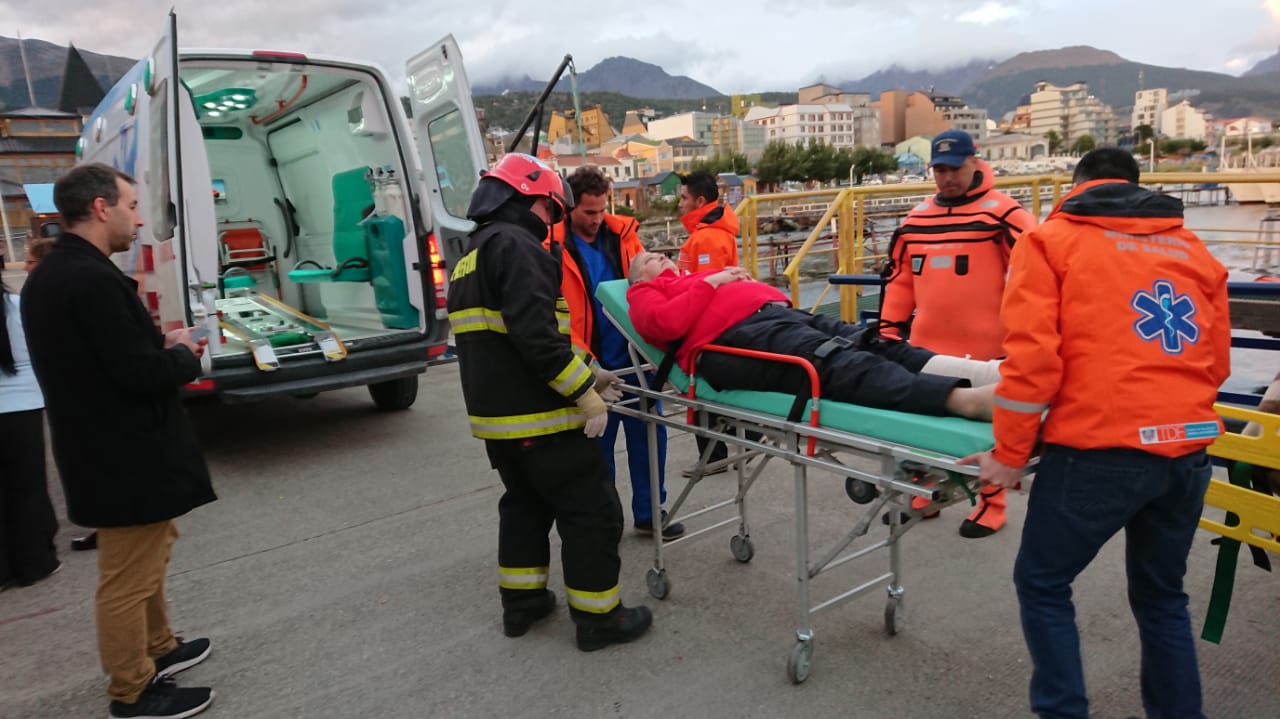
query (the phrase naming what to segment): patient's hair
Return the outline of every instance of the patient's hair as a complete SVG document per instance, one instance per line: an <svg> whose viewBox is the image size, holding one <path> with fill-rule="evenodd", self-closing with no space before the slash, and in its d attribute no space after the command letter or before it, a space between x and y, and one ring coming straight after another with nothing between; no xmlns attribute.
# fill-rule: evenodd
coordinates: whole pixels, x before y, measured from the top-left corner
<svg viewBox="0 0 1280 719"><path fill-rule="evenodd" d="M648 251L644 251L637 254L632 260L628 272L628 281L630 285L640 281L645 263L641 261L649 255L656 254Z"/></svg>
<svg viewBox="0 0 1280 719"><path fill-rule="evenodd" d="M1132 154L1115 147L1100 147L1085 154L1078 162L1073 175L1073 184L1080 184L1094 180L1111 179L1119 179L1134 183L1139 182L1140 170Z"/></svg>

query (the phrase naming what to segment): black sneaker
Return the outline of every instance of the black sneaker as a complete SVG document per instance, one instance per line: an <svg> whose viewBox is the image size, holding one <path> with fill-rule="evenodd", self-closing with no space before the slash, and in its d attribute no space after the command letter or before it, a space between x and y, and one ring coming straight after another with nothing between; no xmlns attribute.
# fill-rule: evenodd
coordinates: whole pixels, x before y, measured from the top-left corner
<svg viewBox="0 0 1280 719"><path fill-rule="evenodd" d="M70 546L73 551L89 551L97 549L97 532L95 531L82 537L73 538L70 543Z"/></svg>
<svg viewBox="0 0 1280 719"><path fill-rule="evenodd" d="M704 471L702 476L704 477L716 475L728 472L730 466L726 465L723 465ZM687 468L681 471L681 476L685 478L692 478L695 472L696 466Z"/></svg>
<svg viewBox="0 0 1280 719"><path fill-rule="evenodd" d="M544 603L520 608L504 609L503 618L503 628L505 636L514 638L522 636L528 632L533 623L546 617L551 614L556 604L555 594L550 591L545 591L545 599Z"/></svg>
<svg viewBox="0 0 1280 719"><path fill-rule="evenodd" d="M669 541L681 537L686 531L684 525L679 522L674 522L669 524L662 529L662 536L664 541ZM636 533L642 536L652 536L654 532L653 522L651 518L646 520L635 520L634 527ZM668 516L666 511L662 509L661 516L662 522L666 522Z"/></svg>
<svg viewBox="0 0 1280 719"><path fill-rule="evenodd" d="M214 695L213 689L202 687L180 688L169 678L159 678L146 687L135 703L129 704L117 701L110 701L109 716L113 719L180 719L193 716L205 710L212 702Z"/></svg>
<svg viewBox="0 0 1280 719"><path fill-rule="evenodd" d="M154 659L157 678L166 678L199 664L207 658L211 651L211 641L205 637L186 642L179 636L177 647L164 655Z"/></svg>
<svg viewBox="0 0 1280 719"><path fill-rule="evenodd" d="M575 617L577 624L577 646L581 651L588 652L602 649L610 644L630 642L642 636L652 624L652 613L646 606L640 606L628 608L620 605L609 613L591 619Z"/></svg>

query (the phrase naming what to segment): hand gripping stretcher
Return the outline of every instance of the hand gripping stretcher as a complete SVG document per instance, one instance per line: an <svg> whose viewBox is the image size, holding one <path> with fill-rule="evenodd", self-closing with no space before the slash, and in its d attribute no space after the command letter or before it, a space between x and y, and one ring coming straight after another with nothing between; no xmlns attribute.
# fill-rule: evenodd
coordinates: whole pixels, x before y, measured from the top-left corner
<svg viewBox="0 0 1280 719"><path fill-rule="evenodd" d="M710 345L701 351L720 351L807 365L813 394L800 398L782 393L739 390L716 391L705 381L673 368L669 378L676 391L650 386L643 368L660 364L666 354L639 337L629 319L625 279L600 283L596 292L606 314L628 339L634 370L625 390L637 398L612 405L612 411L644 420L648 426L650 466L657 465L656 434L657 425L725 442L732 454L717 465L736 467L737 483L733 495L684 514L680 510L709 467L710 443L686 485L671 505L667 521L690 520L721 510L734 510L731 518L722 518L670 542L654 541L654 566L647 572L647 589L657 599L665 598L672 588L664 565L664 552L685 541L729 525L737 525L729 547L738 562L748 563L754 555L747 513L747 493L770 460L786 461L794 470L795 534L798 623L795 644L788 657L787 670L791 682L802 683L809 676L814 646L811 616L882 587L887 593L884 617L886 631L893 636L904 627L900 540L921 515L960 501L976 501L977 468L957 465L957 458L993 447L991 424L952 417L933 417L864 407L822 399L815 369L802 359ZM821 553L811 551L807 491L811 468L843 478L849 498L867 509L838 541ZM888 571L815 604L812 599L810 582L820 574L880 550L888 550ZM890 517L889 535L856 550L850 548L887 509ZM657 400L685 410L687 421L655 411ZM652 517L660 517L657 472L651 474ZM913 513L909 504L914 497L929 499L932 504Z"/></svg>

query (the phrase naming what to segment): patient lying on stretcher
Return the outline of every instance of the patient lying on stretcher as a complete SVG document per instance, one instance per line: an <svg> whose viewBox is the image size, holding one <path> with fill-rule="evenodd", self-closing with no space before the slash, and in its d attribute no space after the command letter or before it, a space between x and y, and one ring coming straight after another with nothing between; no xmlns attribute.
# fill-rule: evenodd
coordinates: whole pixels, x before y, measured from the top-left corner
<svg viewBox="0 0 1280 719"><path fill-rule="evenodd" d="M775 288L752 279L745 269L737 267L678 276L675 263L660 254L643 252L632 261L627 296L631 321L643 339L664 349L678 342L676 361L685 372L691 372L693 351L708 343L806 358L818 369L824 398L877 408L931 415L952 415L990 421L995 382L999 379L996 363L941 356L903 342L882 340L858 326L790 308L789 299ZM809 390L806 375L794 365L705 351L698 360L698 373L717 389L740 389L800 393Z"/></svg>

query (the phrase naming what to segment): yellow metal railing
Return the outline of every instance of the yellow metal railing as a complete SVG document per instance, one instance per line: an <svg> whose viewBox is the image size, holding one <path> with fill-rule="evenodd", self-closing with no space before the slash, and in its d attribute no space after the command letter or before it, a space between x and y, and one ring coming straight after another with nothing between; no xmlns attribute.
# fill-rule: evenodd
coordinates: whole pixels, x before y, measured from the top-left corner
<svg viewBox="0 0 1280 719"><path fill-rule="evenodd" d="M865 225L869 218L902 217L911 206L935 193L934 184L926 183L882 185L757 195L745 198L736 208L741 223L742 265L756 275L760 260L760 218L785 219L801 211L811 214L826 206L796 251L771 252L767 258L772 263L786 258L787 264L782 273L794 304L800 307L800 271L804 260L826 253L835 253L835 272L841 274L862 274L874 271L874 264L885 258L884 254L866 251ZM1059 202L1071 184L1071 177L1063 175L997 177L994 186L1018 198L1038 219ZM1268 183L1280 183L1280 172L1252 173L1228 173L1143 173L1139 181L1147 186L1189 185L1193 186ZM857 302L863 288L856 286L840 286L841 319L856 322ZM1257 248L1280 247L1280 240L1265 241L1256 237L1249 241L1212 239L1206 242L1214 244L1239 244ZM1194 231L1249 234L1257 231L1237 229L1222 230L1188 227ZM829 237L833 242L833 248L819 247L820 243ZM820 305L830 291L828 285L815 305Z"/></svg>

